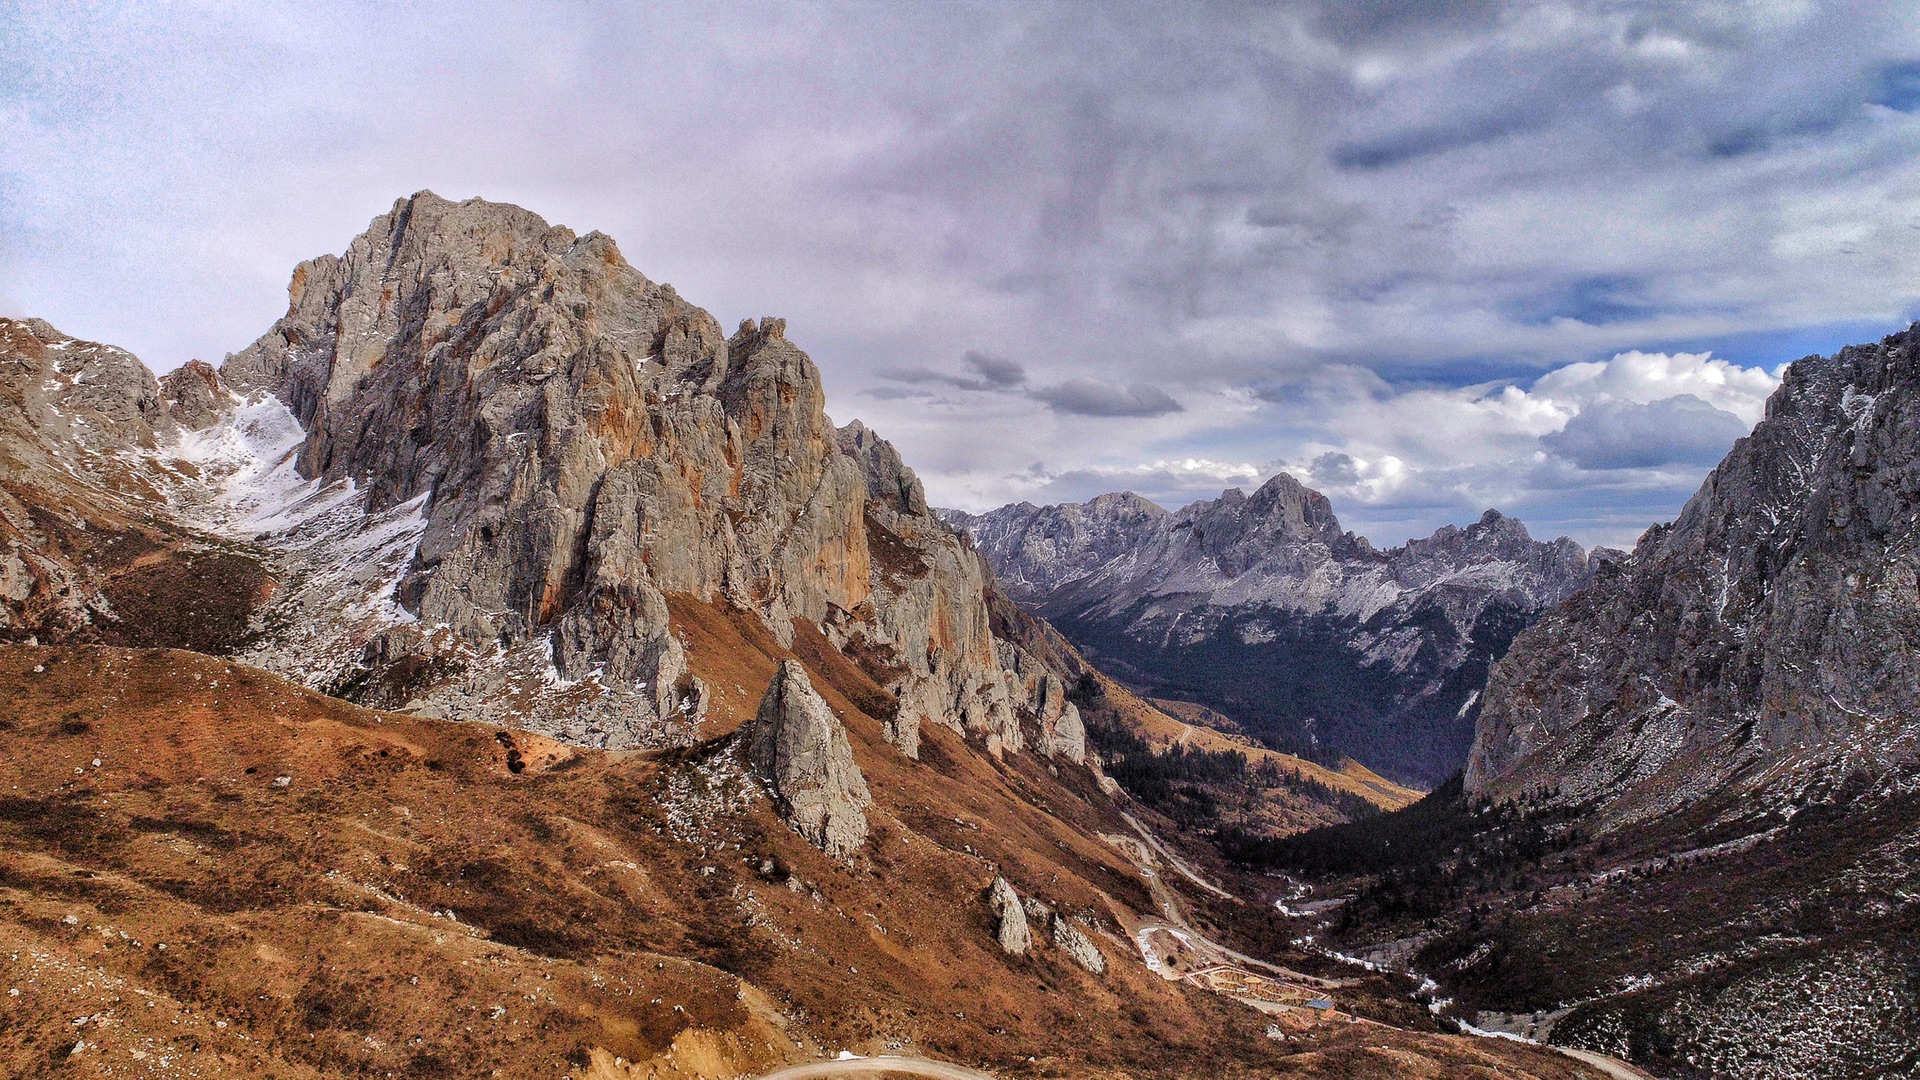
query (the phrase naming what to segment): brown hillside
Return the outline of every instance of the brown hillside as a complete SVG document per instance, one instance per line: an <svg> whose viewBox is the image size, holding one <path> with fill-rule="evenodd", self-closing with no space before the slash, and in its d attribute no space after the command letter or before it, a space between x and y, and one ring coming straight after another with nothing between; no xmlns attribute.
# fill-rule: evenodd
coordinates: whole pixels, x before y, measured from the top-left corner
<svg viewBox="0 0 1920 1080"><path fill-rule="evenodd" d="M855 866L838 865L797 839L732 763L726 739L664 754L588 752L517 732L361 710L243 666L186 652L11 646L0 649L0 1066L4 1075L397 1076L736 1076L824 1053L899 1048L1024 1076L1430 1075L1577 1076L1564 1061L1522 1047L1347 1024L1284 1042L1263 1037L1264 1018L1226 999L1149 975L1118 937L1095 934L1111 965L1104 979L1087 974L1050 946L1015 961L997 951L981 896L996 867L1022 888L1110 930L1123 907L1149 908L1145 886L1120 854L1088 838L1110 813L1049 776L1030 754L998 764L935 729L917 766L881 742L879 723L850 708L847 669L816 671L821 690L842 713L876 796L873 837ZM736 640L740 687L772 662L768 645L716 608L699 624Z"/></svg>

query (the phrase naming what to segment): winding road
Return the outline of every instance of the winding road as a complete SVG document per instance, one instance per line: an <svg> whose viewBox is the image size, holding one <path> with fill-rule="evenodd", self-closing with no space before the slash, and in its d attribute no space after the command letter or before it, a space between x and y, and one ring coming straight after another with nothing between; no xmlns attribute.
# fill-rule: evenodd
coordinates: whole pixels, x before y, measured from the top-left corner
<svg viewBox="0 0 1920 1080"><path fill-rule="evenodd" d="M1165 919L1142 921L1132 935L1149 967L1157 969L1146 934L1160 929L1174 934L1204 958L1216 963L1262 969L1297 983L1329 989L1350 985L1352 980L1330 980L1311 976L1266 962L1225 947L1202 935L1184 920L1177 894L1165 884L1158 872L1161 865L1168 865L1195 884L1212 893L1231 899L1233 895L1200 877L1134 816L1123 811L1122 815L1139 837L1108 836L1104 838L1133 857ZM1602 1054L1543 1044L1534 1044L1598 1069L1614 1080L1653 1080L1649 1075L1624 1062ZM1363 1022L1376 1024L1380 1022L1361 1018Z"/></svg>
<svg viewBox="0 0 1920 1080"><path fill-rule="evenodd" d="M1580 1050L1550 1046L1553 1050L1599 1069L1615 1080L1654 1080L1649 1074L1640 1071L1620 1060L1596 1053Z"/></svg>
<svg viewBox="0 0 1920 1080"><path fill-rule="evenodd" d="M764 1075L758 1080L836 1080L843 1077L889 1074L930 1078L934 1080L998 1080L990 1074L931 1059L884 1055L880 1056L814 1062L791 1066Z"/></svg>

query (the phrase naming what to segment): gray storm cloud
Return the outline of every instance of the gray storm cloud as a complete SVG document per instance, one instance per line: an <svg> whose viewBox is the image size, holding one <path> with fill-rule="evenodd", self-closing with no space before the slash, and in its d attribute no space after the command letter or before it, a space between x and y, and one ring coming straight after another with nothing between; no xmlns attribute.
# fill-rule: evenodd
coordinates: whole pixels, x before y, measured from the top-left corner
<svg viewBox="0 0 1920 1080"><path fill-rule="evenodd" d="M1084 377L1068 380L1060 385L1034 390L1032 395L1060 412L1089 417L1155 417L1183 410L1180 404L1158 387L1142 384L1119 386Z"/></svg>
<svg viewBox="0 0 1920 1080"><path fill-rule="evenodd" d="M1574 416L1564 429L1541 439L1545 447L1588 470L1648 468L1677 463L1710 466L1718 462L1734 441L1749 433L1752 426L1688 393L1645 404L1611 402L1590 406Z"/></svg>
<svg viewBox="0 0 1920 1080"><path fill-rule="evenodd" d="M1339 452L1358 464L1339 511L1360 529L1432 526L1495 505L1525 509L1539 530L1610 542L1677 507L1704 470L1705 442L1661 464L1582 469L1609 456L1596 403L1532 394L1541 373L1626 352L1717 354L1770 373L1788 342L1824 349L1891 330L1914 306L1909 240L1920 215L1920 11L1911 3L1328 3L1314 4L776 4L299 6L9 5L0 11L0 292L67 331L126 345L160 368L242 347L280 315L292 265L343 246L397 195L421 189L519 202L562 224L611 233L634 264L727 320L774 311L823 367L836 417L859 416L897 442L938 501L979 507L1054 491L1084 498L1093 486L1177 460L1165 497L1206 495L1254 470ZM1435 392L1463 425L1443 438L1409 406ZM1515 413L1498 413L1499 385L1522 392Z"/></svg>

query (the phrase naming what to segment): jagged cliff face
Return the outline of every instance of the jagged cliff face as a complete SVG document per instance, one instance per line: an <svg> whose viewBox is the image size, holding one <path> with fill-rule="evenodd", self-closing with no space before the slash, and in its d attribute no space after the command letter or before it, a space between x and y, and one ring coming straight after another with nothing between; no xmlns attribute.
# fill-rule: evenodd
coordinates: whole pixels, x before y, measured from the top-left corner
<svg viewBox="0 0 1920 1080"><path fill-rule="evenodd" d="M1457 912L1376 930L1376 938L1408 941L1454 1000L1550 1028L1553 1042L1629 1057L1659 1076L1789 1078L1912 1075L1920 1033L1920 962L1911 946L1920 925L1920 539L1920 338L1915 330L1792 365L1754 432L1734 446L1673 523L1648 530L1630 557L1602 568L1594 585L1523 632L1490 675L1459 812L1483 823L1477 865L1497 869L1459 895ZM1507 803L1501 814L1476 810L1471 799Z"/></svg>
<svg viewBox="0 0 1920 1080"><path fill-rule="evenodd" d="M949 519L969 532L1007 586L1099 659L1168 696L1199 699L1282 747L1308 753L1346 753L1403 777L1435 783L1460 767L1470 745L1478 693L1488 664L1536 614L1584 587L1592 574L1589 555L1569 539L1537 543L1519 522L1492 511L1466 530L1450 527L1400 548L1380 550L1341 528L1325 497L1281 473L1249 496L1234 490L1170 514L1133 495L1107 495L1080 506L1011 506L982 515L950 514Z"/></svg>
<svg viewBox="0 0 1920 1080"><path fill-rule="evenodd" d="M753 610L785 642L799 619L885 660L898 699L897 742L911 753L920 722L956 721L1017 749L1020 739L987 625L979 567L927 511L916 482L889 446L858 426L837 432L826 418L820 373L771 318L726 337L712 317L628 266L608 237L554 227L522 209L475 201L454 204L425 193L398 203L340 256L314 259L295 271L287 317L221 370L240 392L268 392L287 405L302 431L296 470L324 486L352 483L369 517L407 509L417 541L393 583L399 609L418 623L361 634L363 682L379 684L398 664L464 672L416 695L448 711L523 713L529 673L549 659L555 684L601 691L571 704L571 739L631 745L698 721L703 699L668 611L671 595Z"/></svg>
<svg viewBox="0 0 1920 1080"><path fill-rule="evenodd" d="M1911 330L1883 342L1793 364L1754 434L1738 443L1671 525L1648 530L1630 560L1604 575L1598 586L1521 637L1491 679L1467 776L1470 791L1498 799L1540 793L1553 805L1587 808L1603 827L1652 817L1704 798L1738 792L1748 814L1776 802L1818 800L1860 775L1898 784L1915 760L1920 657L1920 366Z"/></svg>
<svg viewBox="0 0 1920 1080"><path fill-rule="evenodd" d="M701 736L716 689L696 677L675 604L748 612L785 647L804 626L859 662L885 691L890 738L913 757L924 723L946 723L999 753L1037 744L1048 755L1082 756L1076 726L1038 661L991 634L981 561L927 506L918 481L889 444L857 422L836 430L825 414L821 375L776 319L746 322L729 339L711 316L630 267L605 235L577 235L516 207L419 195L398 202L340 255L312 259L294 271L286 317L218 370L195 362L159 381L124 350L71 340L41 323L0 322L0 454L6 455L6 501L0 508L0 631L12 637L178 645L223 652L369 705L529 727L584 745L621 747L680 744ZM163 601L190 586L225 605L208 641L178 636L210 622L192 607L150 641L120 628L164 623L122 617L111 584L126 577L126 604L155 596L151 550L175 552ZM121 532L140 573L125 577L98 538Z"/></svg>

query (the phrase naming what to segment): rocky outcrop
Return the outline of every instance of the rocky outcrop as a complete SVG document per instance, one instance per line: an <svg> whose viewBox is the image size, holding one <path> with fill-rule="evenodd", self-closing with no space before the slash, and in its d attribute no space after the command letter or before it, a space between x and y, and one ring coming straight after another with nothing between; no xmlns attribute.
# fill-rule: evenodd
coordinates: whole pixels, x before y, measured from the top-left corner
<svg viewBox="0 0 1920 1080"><path fill-rule="evenodd" d="M1102 975L1106 970L1106 961L1096 945L1085 933L1056 911L1051 914L1050 929L1053 942L1078 964L1093 974Z"/></svg>
<svg viewBox="0 0 1920 1080"><path fill-rule="evenodd" d="M1089 936L1050 905L1035 897L1021 898L1003 876L996 876L988 892L988 906L997 918L997 940L1004 951L1011 955L1024 955L1034 944L1032 926L1036 924L1047 928L1051 941L1077 964L1096 975L1105 974L1106 959Z"/></svg>
<svg viewBox="0 0 1920 1080"><path fill-rule="evenodd" d="M685 740L703 700L670 613L673 596L752 611L783 644L804 621L863 658L896 699L888 734L911 757L923 723L945 723L1000 751L1022 748L983 603L984 577L974 556L927 508L918 482L889 445L857 423L836 430L825 416L820 374L777 318L746 322L729 338L710 315L631 268L604 234L577 235L516 207L420 194L399 202L341 255L313 259L295 270L288 311L271 332L224 364L220 376L243 393L269 393L286 406L302 435L293 457L298 476L329 490L349 484L365 521L417 537L390 582L394 625L346 627L328 658L267 651L251 659L278 670L322 670L330 683L392 686L381 658L404 656L413 670L451 673L416 690L411 709L508 721L532 713L550 718L551 734L594 745L633 746ZM446 641L397 624L413 622L451 630Z"/></svg>
<svg viewBox="0 0 1920 1080"><path fill-rule="evenodd" d="M262 576L240 571L252 565L177 518L167 500L176 471L156 468L156 455L199 421L201 364L158 381L132 354L113 346L74 339L41 320L0 320L0 640L78 641L218 648L230 643L235 614L241 631ZM238 586L239 596L209 597L209 587Z"/></svg>
<svg viewBox="0 0 1920 1080"><path fill-rule="evenodd" d="M790 825L819 848L838 859L847 859L863 844L869 831L865 811L873 801L840 721L812 686L801 663L788 659L778 667L755 717L742 734L748 764L767 784Z"/></svg>
<svg viewBox="0 0 1920 1080"><path fill-rule="evenodd" d="M1017 956L1024 955L1032 945L1032 934L1019 896L1004 877L996 876L989 891L988 904L997 919L997 942L1007 954Z"/></svg>
<svg viewBox="0 0 1920 1080"><path fill-rule="evenodd" d="M1914 604L1920 569L1920 334L1912 331L1792 365L1752 435L1738 443L1671 525L1649 529L1629 559L1603 573L1595 587L1524 634L1493 672L1465 780L1471 793L1500 800L1528 795L1551 805L1583 809L1590 826L1608 829L1708 799L1739 804L1738 814L1829 797L1851 778L1898 785L1915 763L1920 728L1920 609Z"/></svg>
<svg viewBox="0 0 1920 1080"><path fill-rule="evenodd" d="M185 430L203 430L218 423L232 403L233 394L220 377L216 368L202 360L192 360L159 379L160 395L170 419Z"/></svg>
<svg viewBox="0 0 1920 1080"><path fill-rule="evenodd" d="M1133 495L1105 495L1084 504L1038 508L1024 503L980 515L944 512L950 522L967 530L1010 594L1044 615L1103 666L1168 696L1193 698L1231 717L1272 745L1308 756L1349 755L1404 778L1437 783L1465 762L1486 669L1521 627L1592 580L1592 559L1573 541L1534 542L1521 523L1491 510L1468 528L1449 527L1399 548L1380 550L1341 528L1326 498L1281 473L1249 496L1234 490L1170 514Z"/></svg>
<svg viewBox="0 0 1920 1080"><path fill-rule="evenodd" d="M1034 747L1048 758L1057 756L1081 765L1086 760L1086 731L1077 706L1070 700L1060 674L1045 662L1011 641L1002 640L997 643L1002 667L1007 674L1010 700L1016 711L1029 717L1036 733Z"/></svg>

